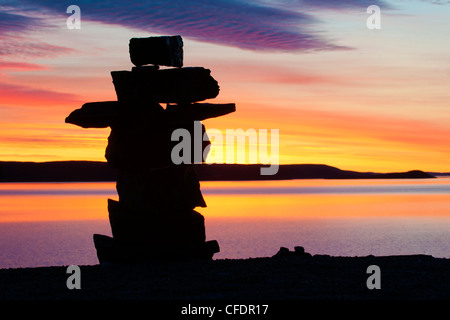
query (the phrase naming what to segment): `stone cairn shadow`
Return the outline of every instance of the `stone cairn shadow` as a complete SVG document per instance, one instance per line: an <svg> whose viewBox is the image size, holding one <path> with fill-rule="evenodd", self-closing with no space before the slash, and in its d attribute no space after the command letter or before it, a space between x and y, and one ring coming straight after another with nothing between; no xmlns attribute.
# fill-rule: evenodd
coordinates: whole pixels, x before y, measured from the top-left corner
<svg viewBox="0 0 450 320"><path fill-rule="evenodd" d="M217 240L206 241L204 217L193 209L206 206L193 164L205 162L210 144L209 138L204 140L205 127L199 121L228 114L235 111L235 103L225 104L196 103L203 100L215 98L219 93L218 83L210 74L210 70L200 67L183 67L183 42L181 36L162 36L164 37L130 38L129 49L131 62L135 65L131 71L112 71L111 75L118 101L89 102L70 114L64 121L85 128L111 128L105 155L108 164L116 170L118 201L108 199L108 208L112 237L94 233L93 238L99 262L132 263L156 260L168 260L210 259L220 250ZM191 134L191 163L175 164L172 160L172 150L180 141L172 141L172 132L178 128L185 129ZM199 155L196 145L202 149ZM166 104L166 108L161 107L162 102ZM201 139L195 143L194 137Z"/></svg>

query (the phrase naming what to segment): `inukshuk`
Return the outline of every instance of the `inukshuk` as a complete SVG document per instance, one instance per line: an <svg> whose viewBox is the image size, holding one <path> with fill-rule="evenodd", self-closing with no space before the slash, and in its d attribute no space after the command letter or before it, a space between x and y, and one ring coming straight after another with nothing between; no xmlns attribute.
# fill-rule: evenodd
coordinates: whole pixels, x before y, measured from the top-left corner
<svg viewBox="0 0 450 320"><path fill-rule="evenodd" d="M72 112L64 121L86 128L111 128L105 155L108 164L116 170L118 201L108 199L108 207L112 236L94 234L94 242L99 262L137 262L158 259L210 259L220 249L216 240L206 241L204 217L193 209L206 206L193 164L205 161L210 141L203 138L205 127L199 121L224 115L235 111L235 104L213 104L196 102L217 97L219 90L218 82L210 75L210 70L200 67L183 67L183 42L180 36L134 38L129 41L129 50L131 61L135 66L131 71L115 71L111 73L118 101L91 102ZM175 164L172 158L172 149L180 142L171 140L175 129L184 129L191 133L191 163ZM200 158L194 149L195 143L199 143L202 148ZM201 127L201 135L193 133Z"/></svg>

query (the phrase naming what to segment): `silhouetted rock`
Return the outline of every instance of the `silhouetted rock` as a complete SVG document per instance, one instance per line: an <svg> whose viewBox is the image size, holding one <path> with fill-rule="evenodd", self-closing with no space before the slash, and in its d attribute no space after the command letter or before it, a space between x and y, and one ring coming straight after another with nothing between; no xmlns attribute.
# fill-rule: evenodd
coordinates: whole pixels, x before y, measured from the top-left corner
<svg viewBox="0 0 450 320"><path fill-rule="evenodd" d="M175 166L171 166L153 170L117 171L117 190L120 202L129 207L137 211L144 211L148 213L155 211L156 213L167 212L167 213L191 210L197 207L207 207L200 189L200 184L192 165L183 165Z"/></svg>
<svg viewBox="0 0 450 320"><path fill-rule="evenodd" d="M199 244L190 244L180 243L176 245L162 243L162 242L156 243L149 248L148 243L124 244L118 243L116 239L105 235L94 234L93 237L95 247L97 252L97 256L100 264L107 263L140 263L152 261L169 260L211 260L214 254L220 251L217 240L206 241Z"/></svg>
<svg viewBox="0 0 450 320"><path fill-rule="evenodd" d="M294 251L290 251L289 249L284 247L280 247L279 251L271 258L276 258L293 256L300 257L312 257L312 255L308 253L305 252L303 247L299 246L294 247Z"/></svg>
<svg viewBox="0 0 450 320"><path fill-rule="evenodd" d="M135 209L115 200L108 199L108 204L109 218L113 237L121 244L142 244L146 243L150 246L160 243L170 244L174 246L181 243L186 244L200 244L205 242L205 232L204 217L199 213L194 210L190 210L175 212L168 212L165 210L149 212L135 211Z"/></svg>
<svg viewBox="0 0 450 320"><path fill-rule="evenodd" d="M179 120L185 119L184 120L200 121L205 120L211 118L222 116L230 113L235 112L236 108L234 103L224 104L198 103L191 104L168 104L166 108L166 114L170 119Z"/></svg>
<svg viewBox="0 0 450 320"><path fill-rule="evenodd" d="M210 74L210 70L200 67L188 67L188 68L153 70L149 70L137 72L129 71L115 71L111 72L118 101L128 103L127 108L139 108L151 102L166 103L189 103L214 98L219 94L219 87L217 82Z"/></svg>
<svg viewBox="0 0 450 320"><path fill-rule="evenodd" d="M134 65L139 66L150 64L179 67L183 67L183 42L181 36L164 36L160 37L136 38L130 39L129 46L130 60Z"/></svg>
<svg viewBox="0 0 450 320"><path fill-rule="evenodd" d="M300 246L296 246L295 248L294 246L294 250L296 254L301 254L299 255L305 254L305 252L304 248Z"/></svg>
<svg viewBox="0 0 450 320"><path fill-rule="evenodd" d="M86 103L79 109L74 110L65 120L65 122L77 125L84 128L105 128L111 126L120 124L121 120L128 118L135 119L138 114L141 118L157 120L159 125L162 121L173 125L184 122L196 121L200 121L211 118L222 116L231 113L235 111L235 103L221 104L202 103L184 104L168 104L165 110L158 104L154 103L152 107L142 108L137 114L127 112L126 107L121 107L119 101L104 101L102 102L96 102Z"/></svg>
<svg viewBox="0 0 450 320"><path fill-rule="evenodd" d="M106 101L104 102L96 102L86 103L79 109L74 110L65 120L65 122L77 125L84 128L105 128L112 125L115 121L116 122L119 116L119 101Z"/></svg>
<svg viewBox="0 0 450 320"><path fill-rule="evenodd" d="M206 161L210 143L205 128L199 121L209 118L221 116L235 111L235 104L192 104L194 102L216 97L219 92L218 82L210 75L210 70L200 67L181 68L183 64L183 43L180 36L168 37L133 38L129 42L130 59L136 66L130 71L115 71L111 73L118 101L110 101L87 103L70 114L65 121L85 128L111 128L105 155L109 165L117 170L117 189L120 201L108 199L109 217L113 238L94 234L94 241L99 261L120 262L135 262L150 259L210 259L220 249L216 241L206 242L204 217L193 209L199 206L206 207L200 188L200 184L192 165ZM160 70L158 65L174 66L180 68ZM167 109L163 108L159 103L167 103Z"/></svg>
<svg viewBox="0 0 450 320"><path fill-rule="evenodd" d="M175 146L183 141L191 147L182 149L190 150L190 157L187 157L186 164L195 163L201 163L206 160L207 152L204 151L210 144L209 139L205 141L204 138L205 129L204 125L199 126L199 134L195 134L196 129L196 125L193 121L177 123L165 121L163 117L155 119L138 119L126 121L121 121L119 125L113 126L108 141L105 157L110 165L116 169L125 170L136 170L144 168L158 168L173 165L172 152ZM176 140L172 141L172 133L177 129L184 129L189 135L189 140L185 142L183 136ZM200 150L196 150L196 145L200 146Z"/></svg>

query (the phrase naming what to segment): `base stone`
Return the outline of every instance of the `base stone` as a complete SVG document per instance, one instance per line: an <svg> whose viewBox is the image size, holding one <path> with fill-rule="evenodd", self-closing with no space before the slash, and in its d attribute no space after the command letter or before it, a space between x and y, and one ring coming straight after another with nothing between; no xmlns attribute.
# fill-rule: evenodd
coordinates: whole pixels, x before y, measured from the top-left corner
<svg viewBox="0 0 450 320"><path fill-rule="evenodd" d="M213 240L198 244L186 244L180 243L176 245L169 245L162 243L146 244L120 244L114 238L104 235L94 234L93 237L95 247L97 252L97 256L100 264L107 263L141 263L155 261L162 261L211 260L214 254L220 251L219 245L217 241Z"/></svg>

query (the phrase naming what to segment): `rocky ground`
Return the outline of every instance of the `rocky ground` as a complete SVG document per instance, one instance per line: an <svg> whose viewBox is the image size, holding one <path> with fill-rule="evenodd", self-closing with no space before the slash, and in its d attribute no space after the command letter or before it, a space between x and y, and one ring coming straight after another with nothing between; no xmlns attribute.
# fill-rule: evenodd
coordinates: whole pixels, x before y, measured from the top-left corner
<svg viewBox="0 0 450 320"><path fill-rule="evenodd" d="M367 316L383 318L387 315L395 313L404 317L417 316L418 312L440 316L446 313L450 296L450 260L423 255L373 257L333 257L321 255L296 255L289 251L284 255L268 258L257 258L238 260L224 260L177 262L157 262L128 265L92 265L80 266L80 289L68 289L67 282L73 274L67 272L68 266L16 269L0 269L0 307L4 313L11 311L14 315L27 317L31 314L67 316L74 318L98 315L103 318L120 314L127 318L162 319L189 318L193 319L214 318L236 319L242 316L269 319L301 319L313 315L317 318L341 315L360 319ZM379 267L379 289L369 289L366 282L372 283L373 271L368 274L368 267L374 265Z"/></svg>
<svg viewBox="0 0 450 320"><path fill-rule="evenodd" d="M320 255L310 256L285 255L278 257L237 260L222 260L179 262L158 262L130 265L104 265L80 266L80 279L81 289L68 290L66 282L69 277L66 266L0 270L0 300L75 300L79 299L110 300L177 300L181 301L212 300L317 300L325 299L354 300L380 299L385 300L441 300L450 298L450 259L444 259L423 255L375 257L333 257ZM366 271L371 264L380 267L380 289L368 289L366 280L373 275Z"/></svg>

